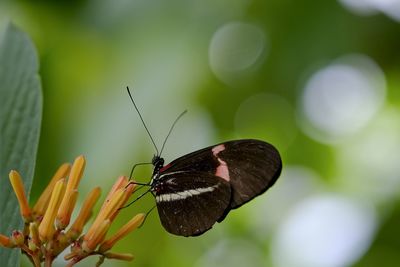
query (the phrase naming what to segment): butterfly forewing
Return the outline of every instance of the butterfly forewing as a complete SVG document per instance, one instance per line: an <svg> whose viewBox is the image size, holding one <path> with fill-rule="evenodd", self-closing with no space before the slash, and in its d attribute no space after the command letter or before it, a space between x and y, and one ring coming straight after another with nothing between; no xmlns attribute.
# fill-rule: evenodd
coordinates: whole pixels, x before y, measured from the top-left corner
<svg viewBox="0 0 400 267"><path fill-rule="evenodd" d="M190 171L192 172L173 172L165 174L160 181L156 193L156 201L160 219L162 224L167 231L173 234L185 236L193 236L198 235L210 229L215 222L220 218L229 205L231 196L230 186L228 182L218 177L202 172Z"/></svg>

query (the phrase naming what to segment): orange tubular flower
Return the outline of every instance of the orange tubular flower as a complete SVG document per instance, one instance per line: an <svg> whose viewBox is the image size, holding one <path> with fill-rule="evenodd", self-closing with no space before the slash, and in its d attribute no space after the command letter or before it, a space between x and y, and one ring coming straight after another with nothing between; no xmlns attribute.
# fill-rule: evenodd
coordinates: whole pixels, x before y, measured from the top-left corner
<svg viewBox="0 0 400 267"><path fill-rule="evenodd" d="M57 218L57 228L61 229L65 229L69 223L72 212L74 208L77 197L77 188L81 178L82 178L83 173L86 162L83 156L79 156L74 162L73 166L72 166L67 185L66 190L58 211Z"/></svg>
<svg viewBox="0 0 400 267"><path fill-rule="evenodd" d="M58 181L63 178L67 178L71 168L71 165L67 163L63 163L58 169L47 186L46 188L40 196L33 208L33 211L34 215L39 217L44 215L45 212L47 207L50 200L51 195L57 181Z"/></svg>
<svg viewBox="0 0 400 267"><path fill-rule="evenodd" d="M96 230L92 234L90 239L85 239L84 237L84 242L82 243L82 247L85 252L89 253L95 250L99 243L103 241L106 234L108 230L111 225L111 223L110 219L106 219L99 224Z"/></svg>
<svg viewBox="0 0 400 267"><path fill-rule="evenodd" d="M124 176L120 176L116 182L114 184L108 194L100 210L103 210L104 208L110 200L112 195L116 192L115 191L126 186L128 182L128 179Z"/></svg>
<svg viewBox="0 0 400 267"><path fill-rule="evenodd" d="M4 247L12 247L12 243L9 237L5 236L1 234L0 235L0 245Z"/></svg>
<svg viewBox="0 0 400 267"><path fill-rule="evenodd" d="M145 214L141 213L136 215L116 233L110 238L102 243L99 249L99 251L104 252L110 250L115 244L117 242L121 239L140 226L143 222L145 218Z"/></svg>
<svg viewBox="0 0 400 267"><path fill-rule="evenodd" d="M39 235L42 241L45 242L51 239L55 231L54 225L54 221L57 213L58 208L60 204L65 191L65 179L60 179L56 184L53 192L52 193L48 207L42 221L41 222L39 226Z"/></svg>
<svg viewBox="0 0 400 267"><path fill-rule="evenodd" d="M67 237L68 236L72 238L76 238L80 235L82 231L84 226L88 220L92 212L93 207L97 201L101 193L101 189L99 187L95 187L89 194L83 204L79 214L67 233Z"/></svg>
<svg viewBox="0 0 400 267"><path fill-rule="evenodd" d="M128 253L115 253L109 251L119 240L142 224L145 218L145 214L138 214L118 231L105 241L108 230L121 209L135 190L136 185L129 182L128 178L123 176L119 177L109 192L98 214L86 234L82 232L93 211L93 208L100 196L101 190L98 186L90 192L85 199L79 213L74 222L70 225L71 216L78 199L78 186L83 174L86 160L83 156L78 156L72 166L67 163L60 166L32 209L29 207L21 177L17 171L10 171L10 181L18 200L22 217L25 221L25 228L21 231L14 230L10 237L0 234L0 246L10 248L19 248L29 257L34 266L41 266L44 261L46 266L51 266L53 260L69 246L72 251L63 257L68 261L67 266L72 266L88 256L95 255L101 255L97 267L106 259L115 259L129 261L134 257Z"/></svg>
<svg viewBox="0 0 400 267"><path fill-rule="evenodd" d="M9 175L9 178L12 186L17 197L18 203L19 201L20 210L22 217L27 221L29 221L31 216L31 209L29 208L28 201L25 194L24 187L21 176L20 175L17 171L12 170Z"/></svg>

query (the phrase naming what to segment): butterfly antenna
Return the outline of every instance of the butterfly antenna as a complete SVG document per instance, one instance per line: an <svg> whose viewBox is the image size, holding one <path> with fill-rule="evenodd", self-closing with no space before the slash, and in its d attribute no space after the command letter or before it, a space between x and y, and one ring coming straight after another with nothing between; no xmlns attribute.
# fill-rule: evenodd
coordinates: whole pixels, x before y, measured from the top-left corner
<svg viewBox="0 0 400 267"><path fill-rule="evenodd" d="M130 91L129 87L127 85L127 91L132 102L141 120L143 125L147 132L154 146L157 153L158 156L159 154L159 152L157 147L146 125L140 112L139 111L139 110L135 103Z"/></svg>
<svg viewBox="0 0 400 267"><path fill-rule="evenodd" d="M160 157L162 153L165 146L166 142L170 135L175 125L182 116L187 113L187 110L184 110L175 120L170 129L164 141L161 149L160 155Z"/></svg>

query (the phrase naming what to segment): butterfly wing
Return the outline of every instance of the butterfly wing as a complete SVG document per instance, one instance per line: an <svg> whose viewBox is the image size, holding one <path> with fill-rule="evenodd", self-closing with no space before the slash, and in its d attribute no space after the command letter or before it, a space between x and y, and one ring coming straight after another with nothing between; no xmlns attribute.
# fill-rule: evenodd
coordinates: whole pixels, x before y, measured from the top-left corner
<svg viewBox="0 0 400 267"><path fill-rule="evenodd" d="M225 162L229 170L230 183L232 190L232 197L230 207L233 209L237 208L246 203L255 197L263 193L275 183L281 173L282 165L281 158L278 151L270 144L259 140L240 140L224 143L225 149L218 153L218 157Z"/></svg>
<svg viewBox="0 0 400 267"><path fill-rule="evenodd" d="M251 139L243 139L226 142L205 148L180 157L164 167L160 172L163 173L182 171L188 172L195 171L199 171L207 173L211 175L218 176L230 183L232 196L230 203L230 208L233 209L237 208L264 192L274 184L278 178L281 172L282 166L281 158L276 148L270 144L263 141Z"/></svg>
<svg viewBox="0 0 400 267"><path fill-rule="evenodd" d="M179 172L168 172L163 174L160 181L156 187L156 200L159 216L162 224L167 231L175 235L188 236L194 236L199 235L210 229L221 216L229 205L231 197L231 191L229 183L220 178L205 172L191 171L187 172L181 171Z"/></svg>

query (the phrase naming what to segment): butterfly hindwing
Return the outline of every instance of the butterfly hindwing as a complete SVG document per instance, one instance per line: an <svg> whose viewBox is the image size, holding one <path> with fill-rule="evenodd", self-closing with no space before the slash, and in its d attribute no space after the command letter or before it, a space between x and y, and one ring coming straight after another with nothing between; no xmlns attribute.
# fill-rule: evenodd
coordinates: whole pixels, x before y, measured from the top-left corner
<svg viewBox="0 0 400 267"><path fill-rule="evenodd" d="M230 183L232 190L232 197L230 205L232 209L237 208L264 192L273 185L279 176L281 171L282 165L279 153L273 146L265 142L257 140L239 140L228 142L222 145L226 148L218 153L218 157L225 162L229 170Z"/></svg>
<svg viewBox="0 0 400 267"><path fill-rule="evenodd" d="M167 231L173 234L184 236L192 236L199 235L211 228L214 223L220 218L229 205L231 196L230 185L225 180L205 172L198 172L193 171L189 172L171 172L160 176L159 185L156 192L156 201L160 219L162 224Z"/></svg>

